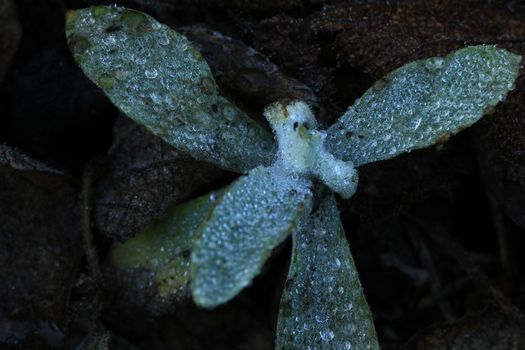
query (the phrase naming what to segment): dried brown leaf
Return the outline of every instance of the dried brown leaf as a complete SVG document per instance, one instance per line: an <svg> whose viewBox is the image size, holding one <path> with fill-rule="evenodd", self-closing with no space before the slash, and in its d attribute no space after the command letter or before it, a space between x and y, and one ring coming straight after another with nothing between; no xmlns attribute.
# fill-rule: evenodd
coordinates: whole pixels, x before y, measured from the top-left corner
<svg viewBox="0 0 525 350"><path fill-rule="evenodd" d="M118 240L125 240L161 216L170 205L180 202L187 198L197 190L201 190L224 172L208 163L197 161L177 150L158 137L152 134L139 125L125 117L119 117L114 128L115 140L108 154L109 166L109 173L98 185L95 198L95 221L99 230L105 234Z"/></svg>

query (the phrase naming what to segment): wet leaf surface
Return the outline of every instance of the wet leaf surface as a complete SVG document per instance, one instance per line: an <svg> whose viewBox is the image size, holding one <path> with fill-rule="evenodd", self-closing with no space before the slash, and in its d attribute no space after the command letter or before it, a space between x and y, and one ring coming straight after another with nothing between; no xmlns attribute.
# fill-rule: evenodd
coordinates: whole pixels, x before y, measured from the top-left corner
<svg viewBox="0 0 525 350"><path fill-rule="evenodd" d="M311 348L320 349L379 349L379 347L371 313L365 299L358 275L339 216L339 210L332 194L325 193L320 200L319 208L306 219L293 234L293 246L290 270L280 304L277 331L276 349L298 350Z"/></svg>
<svg viewBox="0 0 525 350"><path fill-rule="evenodd" d="M109 152L108 157L109 166L108 173L99 184L97 192L95 217L98 229L105 234L120 240L128 238L152 220L159 217L170 204L180 202L200 186L206 186L218 178L223 172L205 162L194 161L135 123L119 117L114 128L114 143ZM299 98L309 102L313 107L317 106L317 98L307 86L287 76L265 57L240 41L231 38L202 26L194 26L181 29L203 54L210 65L218 82L232 93L238 94L255 104L256 115L268 103L281 98ZM262 120L262 113L258 118Z"/></svg>
<svg viewBox="0 0 525 350"><path fill-rule="evenodd" d="M191 271L191 285L194 302L203 307L212 308L230 300L249 284L260 271L264 263L269 257L273 249L293 231L298 222L309 210L312 195L310 180L298 177L291 177L279 168L273 167L259 167L239 179L226 189L218 200L218 204L200 229L192 256Z"/></svg>
<svg viewBox="0 0 525 350"><path fill-rule="evenodd" d="M204 58L185 37L158 22L144 13L122 8L100 6L68 13L66 32L70 49L86 75L101 88L115 105L124 113L178 149L200 160L206 160L229 170L244 172L270 160L273 140L269 134L243 112L220 95L216 83Z"/></svg>
<svg viewBox="0 0 525 350"><path fill-rule="evenodd" d="M520 70L521 56L487 45L469 47L456 51L443 58L439 57L416 61L400 67L379 80L360 98L328 129L327 148L335 155L344 160L351 160L357 166L394 157L402 153L446 141L450 136L471 125L481 118L486 111L505 99L508 92L514 88L514 84Z"/></svg>

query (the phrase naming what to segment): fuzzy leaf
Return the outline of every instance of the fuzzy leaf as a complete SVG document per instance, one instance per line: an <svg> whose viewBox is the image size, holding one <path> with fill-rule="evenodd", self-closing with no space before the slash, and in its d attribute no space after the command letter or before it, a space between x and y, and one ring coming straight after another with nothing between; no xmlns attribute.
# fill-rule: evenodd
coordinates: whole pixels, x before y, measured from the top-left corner
<svg viewBox="0 0 525 350"><path fill-rule="evenodd" d="M126 275L130 284L124 287L134 290L134 295L140 295L140 290L149 295L155 295L156 304L164 300L168 302L184 293L189 280L190 258L194 240L200 226L205 220L214 206L220 193L214 192L177 206L168 211L164 217L140 232L133 238L121 244L116 244L110 255L110 262L120 276ZM145 280L141 278L133 278L134 272L144 275L145 271L153 280ZM152 285L155 290L149 290Z"/></svg>
<svg viewBox="0 0 525 350"><path fill-rule="evenodd" d="M277 334L276 349L296 350L311 349L379 349L371 314L363 294L357 273L339 217L339 212L333 195L329 194L323 198L317 211L307 218L293 234L293 249L290 270L280 304Z"/></svg>
<svg viewBox="0 0 525 350"><path fill-rule="evenodd" d="M124 113L175 147L200 160L206 160L227 169L243 172L267 161L271 156L273 141L271 135L235 106L219 95L219 89L204 58L185 37L156 21L151 17L141 12L117 7L98 6L68 13L66 27L68 43L75 58L87 76L104 91L111 101Z"/></svg>
<svg viewBox="0 0 525 350"><path fill-rule="evenodd" d="M250 283L260 270L273 249L290 234L305 211L310 205L311 196L310 181L299 177L291 177L281 172L279 168L269 168L259 167L239 179L223 194L197 240L192 257L192 291L195 302L204 307L214 307L229 300Z"/></svg>
<svg viewBox="0 0 525 350"><path fill-rule="evenodd" d="M444 58L433 58L412 62L392 72L377 82L328 130L327 147L337 158L353 161L356 166L393 157L399 154L447 140L449 136L471 125L481 118L488 110L506 97L507 92L511 90L520 69L521 56L509 52L492 46L483 45L464 48L454 52Z"/></svg>

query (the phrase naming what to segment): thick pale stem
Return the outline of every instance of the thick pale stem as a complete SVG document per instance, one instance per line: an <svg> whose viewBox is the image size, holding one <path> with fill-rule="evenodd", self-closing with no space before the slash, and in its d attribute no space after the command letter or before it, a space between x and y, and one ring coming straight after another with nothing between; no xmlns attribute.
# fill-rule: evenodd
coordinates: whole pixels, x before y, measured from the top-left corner
<svg viewBox="0 0 525 350"><path fill-rule="evenodd" d="M324 148L325 132L316 130L317 122L310 108L304 102L296 101L288 104L274 103L265 110L265 115L274 130L278 145L278 158L276 162L283 166L285 170L295 175L317 177L333 190L345 198L351 197L355 192L357 186L358 176L352 162L338 160Z"/></svg>

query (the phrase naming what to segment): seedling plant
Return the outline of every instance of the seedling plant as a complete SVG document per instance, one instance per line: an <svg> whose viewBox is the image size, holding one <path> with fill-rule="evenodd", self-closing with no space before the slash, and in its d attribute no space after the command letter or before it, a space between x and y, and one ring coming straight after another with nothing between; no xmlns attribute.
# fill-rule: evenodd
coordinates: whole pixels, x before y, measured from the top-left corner
<svg viewBox="0 0 525 350"><path fill-rule="evenodd" d="M122 112L176 148L198 159L242 175L227 187L175 207L162 219L111 251L111 263L119 269L140 269L150 271L160 301L172 301L190 290L195 303L204 308L213 308L229 301L253 281L276 246L292 235L293 246L290 268L280 304L276 335L276 349L379 349L371 313L365 299L340 219L334 192L344 199L352 197L358 185L358 166L391 158L405 152L434 145L474 123L506 97L519 73L521 57L493 46L483 45L463 48L442 58L436 57L415 61L398 68L377 82L328 129L320 128L310 107L303 101L277 101L263 111L274 135L221 95L207 62L185 37L144 13L120 7L97 6L67 13L66 34L72 54L84 72Z"/></svg>

